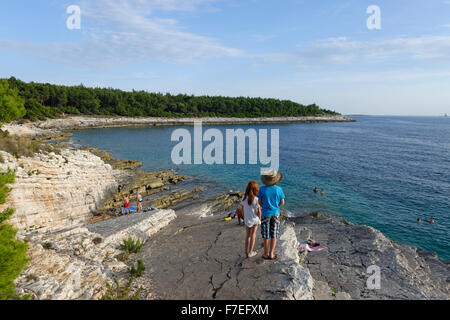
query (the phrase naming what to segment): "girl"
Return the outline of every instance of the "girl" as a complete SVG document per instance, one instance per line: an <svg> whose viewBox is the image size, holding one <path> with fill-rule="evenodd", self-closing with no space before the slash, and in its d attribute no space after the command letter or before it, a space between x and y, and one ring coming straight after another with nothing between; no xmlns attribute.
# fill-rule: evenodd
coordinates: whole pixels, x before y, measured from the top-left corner
<svg viewBox="0 0 450 320"><path fill-rule="evenodd" d="M250 181L247 186L242 202L243 209L244 213L244 221L246 228L245 253L249 259L257 254L253 250L255 242L255 237L258 226L261 224L261 209L258 200L257 196L259 189L258 185L256 181Z"/></svg>
<svg viewBox="0 0 450 320"><path fill-rule="evenodd" d="M139 212L143 210L142 206L143 198L141 194L139 192L137 195L137 212Z"/></svg>

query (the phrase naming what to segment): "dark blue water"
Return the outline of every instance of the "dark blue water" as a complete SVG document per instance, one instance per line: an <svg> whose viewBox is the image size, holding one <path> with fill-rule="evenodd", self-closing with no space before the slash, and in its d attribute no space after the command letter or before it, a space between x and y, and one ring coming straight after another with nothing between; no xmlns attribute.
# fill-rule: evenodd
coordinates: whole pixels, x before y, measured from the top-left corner
<svg viewBox="0 0 450 320"><path fill-rule="evenodd" d="M287 196L287 209L294 213L316 210L337 213L354 223L373 226L392 239L438 253L441 258L450 260L450 118L438 117L374 117L358 116L355 123L293 124L257 125L240 125L242 129L280 128L280 171L286 176L280 185ZM110 151L117 158L143 161L145 170L155 170L176 168L179 173L213 181L230 189L244 189L250 179L259 180L260 165L185 165L175 166L171 161L171 151L176 142L171 142L170 137L175 127L137 127L131 128L93 129L74 132L74 136L84 143ZM325 189L325 196L311 192L314 187ZM435 218L435 225L425 221L431 216ZM235 126L216 126L222 130ZM423 218L421 225L416 222L418 217Z"/></svg>

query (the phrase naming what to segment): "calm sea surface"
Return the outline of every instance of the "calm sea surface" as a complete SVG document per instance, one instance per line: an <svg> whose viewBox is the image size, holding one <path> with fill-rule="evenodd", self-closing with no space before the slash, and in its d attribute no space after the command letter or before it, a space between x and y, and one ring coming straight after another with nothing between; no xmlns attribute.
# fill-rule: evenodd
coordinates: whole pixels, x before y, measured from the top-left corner
<svg viewBox="0 0 450 320"><path fill-rule="evenodd" d="M314 210L336 213L354 223L373 226L394 240L436 252L443 259L450 260L450 118L438 117L381 117L357 116L354 123L292 124L221 126L213 126L223 131L227 128L280 129L280 170L285 177L281 184L287 198L286 208L294 214ZM259 180L260 165L174 165L171 160L171 150L177 143L170 140L175 127L137 127L130 128L92 129L73 132L75 137L82 143L109 151L118 159L130 159L142 161L146 170L175 169L181 174L194 176L207 181L216 183L228 189L244 190L248 180ZM311 192L314 187L325 190L325 196ZM431 216L435 218L435 225L425 221ZM420 225L416 221L418 217L423 218ZM193 131L191 127L185 126L187 130ZM203 126L204 131L210 127Z"/></svg>

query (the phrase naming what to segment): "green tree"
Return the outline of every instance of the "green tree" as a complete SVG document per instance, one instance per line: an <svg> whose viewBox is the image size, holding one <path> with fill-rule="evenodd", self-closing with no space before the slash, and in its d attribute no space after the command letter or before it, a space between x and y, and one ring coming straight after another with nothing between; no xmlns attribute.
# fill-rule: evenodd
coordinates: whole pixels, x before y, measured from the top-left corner
<svg viewBox="0 0 450 320"><path fill-rule="evenodd" d="M24 99L20 97L17 89L10 88L9 84L7 80L0 79L0 122L8 122L22 117L26 114L26 110L24 106Z"/></svg>
<svg viewBox="0 0 450 320"><path fill-rule="evenodd" d="M300 116L330 114L337 114L332 111L322 109L315 105L306 106L292 101L284 100L243 97L197 96L182 94L175 95L133 90L129 92L111 88L88 88L83 85L75 86L65 86L37 83L26 83L12 77L7 80L1 80L9 82L9 90L14 90L16 98L18 93L19 97L25 100L26 116L30 119L42 119L56 117L63 112L69 114L104 115L137 116L183 117L221 116L232 117L262 117L285 116ZM13 118L23 116L23 107L22 112L16 113ZM2 98L11 95L1 94Z"/></svg>
<svg viewBox="0 0 450 320"><path fill-rule="evenodd" d="M16 240L15 237L17 232L13 227L6 223L6 220L13 214L14 210L9 208L0 213L0 300L9 300L27 298L17 296L15 290L14 281L19 275L29 260L26 255L28 246L26 243ZM4 204L10 189L6 184L12 184L14 181L15 173L9 169L7 172L0 172L0 204Z"/></svg>

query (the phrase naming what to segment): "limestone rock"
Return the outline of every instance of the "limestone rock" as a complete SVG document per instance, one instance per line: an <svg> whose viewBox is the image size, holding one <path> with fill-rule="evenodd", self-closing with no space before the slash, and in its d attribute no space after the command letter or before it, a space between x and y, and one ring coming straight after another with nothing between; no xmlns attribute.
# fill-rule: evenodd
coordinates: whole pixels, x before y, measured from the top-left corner
<svg viewBox="0 0 450 320"><path fill-rule="evenodd" d="M0 152L6 161L0 164L0 170L5 170L9 167L16 170L16 180L7 201L8 206L15 208L15 212L9 221L18 231L26 231L40 229L53 229L73 227L85 223L96 209L100 207L104 198L116 189L122 177L122 172L112 169L110 165L106 164L98 157L87 151L68 149L63 149L60 154L37 154L31 158L24 157L19 159L15 159L4 152Z"/></svg>
<svg viewBox="0 0 450 320"><path fill-rule="evenodd" d="M19 293L24 294L31 293L37 299L67 300L80 299L99 299L105 291L105 281L112 283L113 277L125 272L127 268L126 264L117 260L115 256L122 252L119 245L123 240L129 238L146 240L152 235L171 222L176 216L173 210L160 210L135 214L131 220L128 216L102 222L97 225L90 225L89 228L79 227L65 231L41 233L37 232L28 236L30 262L15 282ZM100 238L101 242L95 241Z"/></svg>

